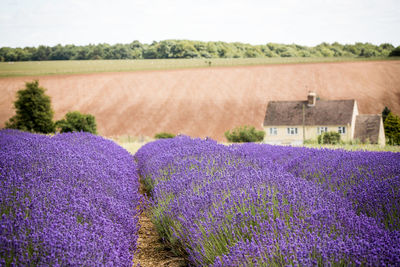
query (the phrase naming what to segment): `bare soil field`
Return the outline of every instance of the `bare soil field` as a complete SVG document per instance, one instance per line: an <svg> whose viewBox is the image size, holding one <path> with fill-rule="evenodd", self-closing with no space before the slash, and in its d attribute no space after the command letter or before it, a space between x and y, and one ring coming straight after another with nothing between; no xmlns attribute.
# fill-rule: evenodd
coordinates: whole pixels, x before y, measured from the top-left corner
<svg viewBox="0 0 400 267"><path fill-rule="evenodd" d="M203 137L208 136L220 141L225 141L224 132L237 126L252 125L261 128L268 101L273 100L296 100L305 99L309 90L316 91L320 99L357 99L360 113L368 114L380 113L386 105L396 114L400 114L400 61L372 61L365 62L314 63L232 67L217 67L189 69L84 74L5 78L0 78L0 128L14 114L13 103L17 90L23 88L25 82L38 79L41 86L47 89L46 93L51 96L55 119L59 119L68 111L78 110L83 113L93 114L96 118L99 134L106 136L130 135L135 136L153 136L160 131L185 134L195 137Z"/></svg>

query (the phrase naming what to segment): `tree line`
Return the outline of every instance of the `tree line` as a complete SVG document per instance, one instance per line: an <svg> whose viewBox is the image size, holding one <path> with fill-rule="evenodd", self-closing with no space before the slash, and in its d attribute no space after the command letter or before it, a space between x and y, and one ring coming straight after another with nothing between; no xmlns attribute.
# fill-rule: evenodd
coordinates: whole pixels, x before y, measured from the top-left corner
<svg viewBox="0 0 400 267"><path fill-rule="evenodd" d="M237 42L230 43L226 42L208 42L185 40L165 40L148 44L143 44L138 41L134 41L128 44L117 44L113 45L105 44L93 44L81 46L67 45L45 46L17 48L3 47L0 48L0 62L27 61L60 60L85 60L108 59L156 59L179 58L246 58L269 57L377 57L400 56L400 46L396 48L391 44L387 43L376 45L369 43L341 44L336 42L331 44L327 43L322 43L313 47L291 44L268 43L264 45L254 45Z"/></svg>

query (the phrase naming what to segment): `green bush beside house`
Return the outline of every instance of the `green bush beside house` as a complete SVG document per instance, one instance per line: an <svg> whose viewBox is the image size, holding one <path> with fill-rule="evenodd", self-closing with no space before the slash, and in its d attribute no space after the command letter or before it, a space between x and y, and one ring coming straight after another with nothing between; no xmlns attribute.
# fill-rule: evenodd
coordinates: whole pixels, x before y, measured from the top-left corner
<svg viewBox="0 0 400 267"><path fill-rule="evenodd" d="M265 134L265 132L261 130L256 130L254 126L243 126L241 127L237 127L230 131L225 132L225 136L229 142L239 143L246 142L259 142L263 141Z"/></svg>
<svg viewBox="0 0 400 267"><path fill-rule="evenodd" d="M334 132L333 131L329 132L324 132L318 136L318 144L339 144L341 140L340 139L340 135L338 132Z"/></svg>
<svg viewBox="0 0 400 267"><path fill-rule="evenodd" d="M159 139L174 138L175 136L175 135L170 133L164 132L160 132L162 133L157 133L154 137L155 139Z"/></svg>

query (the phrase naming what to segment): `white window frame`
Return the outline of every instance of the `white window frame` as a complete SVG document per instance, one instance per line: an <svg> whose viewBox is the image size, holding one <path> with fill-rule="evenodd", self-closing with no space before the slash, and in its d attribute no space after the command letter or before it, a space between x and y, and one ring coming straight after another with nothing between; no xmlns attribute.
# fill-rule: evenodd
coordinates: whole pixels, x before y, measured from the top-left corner
<svg viewBox="0 0 400 267"><path fill-rule="evenodd" d="M321 134L328 131L328 127L324 126L320 126L322 127L317 127L317 132L319 136Z"/></svg>
<svg viewBox="0 0 400 267"><path fill-rule="evenodd" d="M288 127L287 130L287 134L290 135L297 135L298 133L298 128L296 127Z"/></svg>
<svg viewBox="0 0 400 267"><path fill-rule="evenodd" d="M339 126L338 129L338 133L342 134L346 134L346 126Z"/></svg>
<svg viewBox="0 0 400 267"><path fill-rule="evenodd" d="M277 128L273 127L269 128L269 134L272 136L276 136L277 134Z"/></svg>

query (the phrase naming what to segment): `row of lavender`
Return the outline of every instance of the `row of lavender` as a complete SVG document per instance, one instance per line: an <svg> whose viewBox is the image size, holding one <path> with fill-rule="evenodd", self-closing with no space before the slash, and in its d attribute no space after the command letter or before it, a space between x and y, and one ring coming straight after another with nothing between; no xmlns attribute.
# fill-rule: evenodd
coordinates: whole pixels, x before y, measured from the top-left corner
<svg viewBox="0 0 400 267"><path fill-rule="evenodd" d="M384 152L350 152L343 150L336 150L324 149L320 150L295 147L285 147L251 144L244 144L239 149L245 154L253 159L259 159L262 165L263 159L272 159L275 163L280 165L287 171L294 175L316 183L320 185L325 189L339 192L352 203L354 209L358 214L362 213L368 216L373 217L380 221L387 229L394 230L400 230L400 153Z"/></svg>
<svg viewBox="0 0 400 267"><path fill-rule="evenodd" d="M129 153L112 142L87 133L60 134L53 137L20 132L13 130L1 130L0 135L0 208L1 213L0 228L0 265L27 265L38 266L80 265L89 266L102 265L131 266L138 236L138 219L140 196L138 192L139 185L136 166L133 162L133 158Z"/></svg>
<svg viewBox="0 0 400 267"><path fill-rule="evenodd" d="M333 183L332 187L322 182L316 183L311 174L307 177L307 160L301 161L302 153L309 155L308 162L314 166L322 167L333 158L324 159L325 151L267 146L250 145L226 147L210 140L205 141L183 137L161 140L145 145L134 155L138 163L139 172L153 195L153 219L159 231L177 252L187 254L189 259L194 265L235 266L286 265L350 265L398 265L400 261L400 231L386 228L379 217L380 213L373 214L363 211L353 197L346 196L345 183L335 186L336 180L325 178ZM366 180L357 178L353 172L371 176L378 175L377 179L399 181L398 156L393 154L380 158L388 163L379 162L380 156L375 156L375 161L352 161L354 169L338 175L347 175L349 185ZM399 201L381 199L370 199L384 207L387 202L399 209ZM319 173L319 178L326 174L330 166L347 166L345 161L341 165L329 165ZM375 188L377 196L390 188ZM339 156L343 153L358 156L350 152L332 151ZM376 164L381 167L367 169L367 164ZM346 187L353 190L352 194L356 196L358 187ZM394 184L391 188L398 194L399 187ZM311 157L308 153L316 153L315 158ZM360 154L369 157L370 153ZM319 166L317 161L323 161Z"/></svg>

